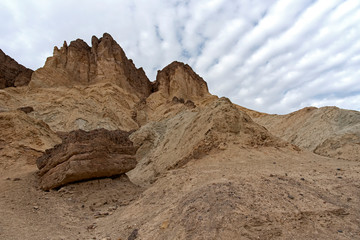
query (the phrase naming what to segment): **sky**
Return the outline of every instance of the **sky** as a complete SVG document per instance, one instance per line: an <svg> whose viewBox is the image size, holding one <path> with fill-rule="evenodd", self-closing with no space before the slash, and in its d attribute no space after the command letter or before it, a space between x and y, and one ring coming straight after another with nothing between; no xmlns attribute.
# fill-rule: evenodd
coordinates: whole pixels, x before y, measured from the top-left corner
<svg viewBox="0 0 360 240"><path fill-rule="evenodd" d="M189 64L208 84L210 92L215 95L228 97L232 102L248 108L267 113L286 114L307 106L333 106L360 111L360 0L177 0L85 0L0 0L0 49L20 63L34 70L44 65L46 58L52 55L54 46L62 46L64 39L68 42L80 38L89 44L93 35L101 37L104 32L110 33L134 62L137 67L143 67L150 80L155 80L157 71L176 60Z"/></svg>

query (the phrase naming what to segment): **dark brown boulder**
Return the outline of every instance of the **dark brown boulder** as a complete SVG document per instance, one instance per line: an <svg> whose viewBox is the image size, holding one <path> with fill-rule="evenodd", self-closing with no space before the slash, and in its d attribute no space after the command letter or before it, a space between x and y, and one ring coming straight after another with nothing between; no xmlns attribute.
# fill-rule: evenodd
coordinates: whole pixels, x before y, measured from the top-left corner
<svg viewBox="0 0 360 240"><path fill-rule="evenodd" d="M0 49L0 89L2 89L8 87L15 87L28 85L31 79L31 76L33 72L33 70L27 68L19 64L13 59L7 55Z"/></svg>
<svg viewBox="0 0 360 240"><path fill-rule="evenodd" d="M69 183L96 178L116 176L127 172L136 166L135 154L137 149L129 139L130 132L118 130L111 131L103 129L97 129L89 132L81 130L73 131L67 134L62 133L61 136L63 142L53 148L47 150L41 157L37 159L37 165L39 169L40 185L42 189L47 190L60 187Z"/></svg>

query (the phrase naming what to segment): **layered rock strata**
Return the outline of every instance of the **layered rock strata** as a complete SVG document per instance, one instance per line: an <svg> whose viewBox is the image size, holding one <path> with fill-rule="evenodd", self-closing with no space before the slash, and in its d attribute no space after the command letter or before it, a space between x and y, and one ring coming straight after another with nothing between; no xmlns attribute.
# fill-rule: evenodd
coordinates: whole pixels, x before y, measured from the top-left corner
<svg viewBox="0 0 360 240"><path fill-rule="evenodd" d="M118 130L112 131L101 129L91 131L87 132L82 130L73 131L67 134L63 133L59 134L63 139L62 143L46 151L42 156L37 159L37 165L39 169L38 175L40 176L40 187L45 190L57 188L72 182L96 178L116 176L127 172L136 166L135 154L137 149L129 139L128 137L130 133Z"/></svg>

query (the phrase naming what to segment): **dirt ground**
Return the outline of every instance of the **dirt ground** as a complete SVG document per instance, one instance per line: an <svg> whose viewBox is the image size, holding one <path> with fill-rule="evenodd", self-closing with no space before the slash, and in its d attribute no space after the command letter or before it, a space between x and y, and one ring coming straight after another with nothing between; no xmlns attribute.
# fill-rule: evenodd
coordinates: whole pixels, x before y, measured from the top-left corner
<svg viewBox="0 0 360 240"><path fill-rule="evenodd" d="M70 185L47 192L40 190L37 185L36 166L27 164L21 159L11 167L1 169L0 190L0 239L160 239L360 239L360 162L322 157L306 151L296 151L286 148L280 149L272 147L248 148L231 143L226 149L213 151L206 156L191 161L183 167L168 171L158 177L157 181L146 187L140 187L131 183L126 176L88 181Z"/></svg>

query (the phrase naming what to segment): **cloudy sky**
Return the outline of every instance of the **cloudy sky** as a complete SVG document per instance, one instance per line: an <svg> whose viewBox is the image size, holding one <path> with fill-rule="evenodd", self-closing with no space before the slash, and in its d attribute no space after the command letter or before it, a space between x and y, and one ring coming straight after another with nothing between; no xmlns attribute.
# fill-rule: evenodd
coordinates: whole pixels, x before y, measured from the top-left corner
<svg viewBox="0 0 360 240"><path fill-rule="evenodd" d="M47 57L52 55L53 46L62 46L64 39L68 42L80 38L89 43L92 35L101 36L105 32L109 32L125 51L128 57L133 59L137 67L143 67L150 80L154 80L158 70L175 60L186 62L208 82L210 92L219 96L228 96L234 103L263 112L283 114L311 105L317 107L330 105L350 109L360 110L360 0L163 0L94 0L0 0L0 48L6 53L25 66L34 69L43 66Z"/></svg>

